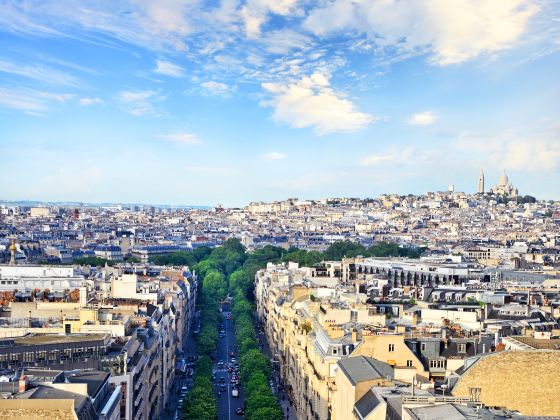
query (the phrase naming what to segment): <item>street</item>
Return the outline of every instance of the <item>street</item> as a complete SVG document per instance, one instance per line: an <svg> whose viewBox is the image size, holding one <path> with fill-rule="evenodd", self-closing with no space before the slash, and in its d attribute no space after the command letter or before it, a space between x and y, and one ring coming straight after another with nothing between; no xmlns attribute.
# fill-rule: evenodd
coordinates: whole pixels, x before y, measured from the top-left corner
<svg viewBox="0 0 560 420"><path fill-rule="evenodd" d="M224 328L225 336L219 339L218 348L218 354L214 366L216 370L215 380L214 380L218 410L218 419L230 420L243 417L236 414L236 410L244 406L244 390L242 384L237 386L239 393L238 397L232 397L231 393L232 389L231 378L232 374L228 373L226 368L220 369L217 366L218 362L224 362L224 365L230 362L229 351L236 349L236 345L233 320L224 320ZM220 378L225 378L226 392L220 392ZM230 311L230 305L225 303L222 307L224 315Z"/></svg>
<svg viewBox="0 0 560 420"><path fill-rule="evenodd" d="M218 416L220 420L242 419L244 416L236 414L236 410L244 406L245 401L243 385L241 384L237 386L238 394L237 398L232 396L232 373L228 372L227 365L231 363L230 351L234 351L237 357L236 344L233 319L229 320L225 319L223 322L224 328L224 338L218 338L218 348L216 358L213 363L213 372L215 372L213 382L217 402ZM183 399L180 395L182 386L186 386L190 389L192 385L192 378L179 376L177 375L173 386L168 405L169 409L164 411L161 416L161 420L172 420L176 418L182 419L182 408L178 408L179 401ZM185 358L196 354L196 350L194 338L192 332L185 341L184 354ZM230 311L230 304L224 304L222 307L224 315ZM223 367L218 366L219 362L223 362ZM226 391L221 392L222 384ZM223 383L220 381L223 377Z"/></svg>
<svg viewBox="0 0 560 420"><path fill-rule="evenodd" d="M185 398L181 396L183 386L184 387L191 388L193 383L193 378L186 375L179 375L177 372L169 398L168 403L166 407L161 414L161 420L169 420L182 419L183 407L179 408L179 402ZM178 356L178 359L183 358L187 358L192 356L196 356L196 344L193 332L196 329L195 324L200 321L195 319L189 334L184 340L183 343L182 356Z"/></svg>

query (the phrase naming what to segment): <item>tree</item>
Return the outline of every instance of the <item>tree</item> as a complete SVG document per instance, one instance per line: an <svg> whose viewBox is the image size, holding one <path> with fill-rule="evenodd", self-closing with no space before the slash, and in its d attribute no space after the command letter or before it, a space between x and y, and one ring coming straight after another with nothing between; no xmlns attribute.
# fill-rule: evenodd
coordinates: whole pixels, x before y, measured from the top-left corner
<svg viewBox="0 0 560 420"><path fill-rule="evenodd" d="M248 380L251 376L253 374L260 371L262 373L267 377L270 375L270 363L266 357L259 350L255 348L248 351L240 358L240 368L241 375L244 379Z"/></svg>
<svg viewBox="0 0 560 420"><path fill-rule="evenodd" d="M205 278L208 272L213 271L220 271L221 268L218 263L210 258L206 258L200 262L195 266L195 270L197 271L199 278Z"/></svg>
<svg viewBox="0 0 560 420"><path fill-rule="evenodd" d="M115 264L115 262L103 258L92 256L85 256L87 257L82 257L74 259L74 263L80 265L100 266L104 266L106 265L111 266Z"/></svg>
<svg viewBox="0 0 560 420"><path fill-rule="evenodd" d="M245 248L241 243L239 239L235 238L228 238L224 243L222 247L228 251L231 251L243 256L245 256Z"/></svg>
<svg viewBox="0 0 560 420"><path fill-rule="evenodd" d="M517 203L519 204L534 203L537 201L535 197L528 195L524 195L526 196L521 196L517 197Z"/></svg>
<svg viewBox="0 0 560 420"><path fill-rule="evenodd" d="M249 420L259 420L263 419L272 420L281 420L284 418L283 413L278 404L267 407L261 407L257 408L253 411L249 410L246 417Z"/></svg>
<svg viewBox="0 0 560 420"><path fill-rule="evenodd" d="M223 300L227 293L227 284L224 277L220 272L216 271L209 271L204 278L202 285L203 293L207 299L208 298L216 300Z"/></svg>
<svg viewBox="0 0 560 420"><path fill-rule="evenodd" d="M325 259L333 261L338 261L345 257L355 257L359 255L364 255L366 250L363 245L349 241L337 241L330 245L324 253Z"/></svg>

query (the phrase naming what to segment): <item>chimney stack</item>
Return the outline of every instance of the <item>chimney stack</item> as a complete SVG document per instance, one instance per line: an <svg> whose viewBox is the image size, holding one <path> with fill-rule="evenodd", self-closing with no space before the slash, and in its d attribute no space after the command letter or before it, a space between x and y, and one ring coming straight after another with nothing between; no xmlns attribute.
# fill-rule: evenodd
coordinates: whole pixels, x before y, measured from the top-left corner
<svg viewBox="0 0 560 420"><path fill-rule="evenodd" d="M28 377L25 375L24 375L20 377L19 382L18 392L21 393L25 392L26 390Z"/></svg>

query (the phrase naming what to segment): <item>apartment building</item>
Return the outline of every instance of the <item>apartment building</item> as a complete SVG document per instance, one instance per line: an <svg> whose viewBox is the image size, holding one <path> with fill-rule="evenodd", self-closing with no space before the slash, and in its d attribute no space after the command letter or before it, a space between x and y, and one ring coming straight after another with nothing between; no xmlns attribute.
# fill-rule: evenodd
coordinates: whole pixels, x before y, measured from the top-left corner
<svg viewBox="0 0 560 420"><path fill-rule="evenodd" d="M83 304L78 299L58 302L50 301L45 293L33 295L31 300L5 302L0 330L0 367L6 371L18 371L27 367L41 367L72 370L79 369L94 369L109 373L107 381L112 390L119 390L112 401L118 408L118 419L157 419L166 404L175 378L176 354L189 330L195 307L197 278L187 267L165 271L149 269L139 282L136 274L122 274L133 280L128 296L124 287L117 288L115 298L111 294L111 288L102 301L97 299L92 280L87 282L90 290L88 302ZM114 418L114 411L101 409L94 418ZM144 299L149 292L152 299ZM14 389L15 398L19 395Z"/></svg>
<svg viewBox="0 0 560 420"><path fill-rule="evenodd" d="M335 419L337 415L333 409L339 390L336 377L341 361L358 357L373 357L390 367L392 378L395 374L400 380L409 382L427 379L428 375L419 359L405 344L403 336L387 336L375 335L372 328L384 328L387 316L365 305L366 296L341 287L330 288L313 281L325 282L321 277L300 277L304 271L292 263L291 268L270 265L256 275L256 297L257 311L285 386L288 390L300 418ZM293 269L294 276L290 275Z"/></svg>

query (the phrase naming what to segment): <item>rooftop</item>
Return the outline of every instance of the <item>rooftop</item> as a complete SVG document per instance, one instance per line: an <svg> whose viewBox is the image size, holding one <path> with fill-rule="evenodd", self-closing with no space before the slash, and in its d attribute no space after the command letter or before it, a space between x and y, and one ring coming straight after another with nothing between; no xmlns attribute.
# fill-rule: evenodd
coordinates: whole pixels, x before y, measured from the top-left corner
<svg viewBox="0 0 560 420"><path fill-rule="evenodd" d="M384 378L393 379L394 375L392 367L386 363L367 356L356 356L340 360L338 364L353 386L361 382Z"/></svg>
<svg viewBox="0 0 560 420"><path fill-rule="evenodd" d="M104 334L83 334L61 335L52 335L42 334L40 335L29 335L13 339L15 345L37 345L52 344L67 343L85 341L89 341L102 340L108 336Z"/></svg>
<svg viewBox="0 0 560 420"><path fill-rule="evenodd" d="M69 382L72 383L87 384L87 389L88 395L94 399L104 383L110 375L110 374L106 372L96 371L89 371L85 372L81 372L76 374L67 374L65 379Z"/></svg>

